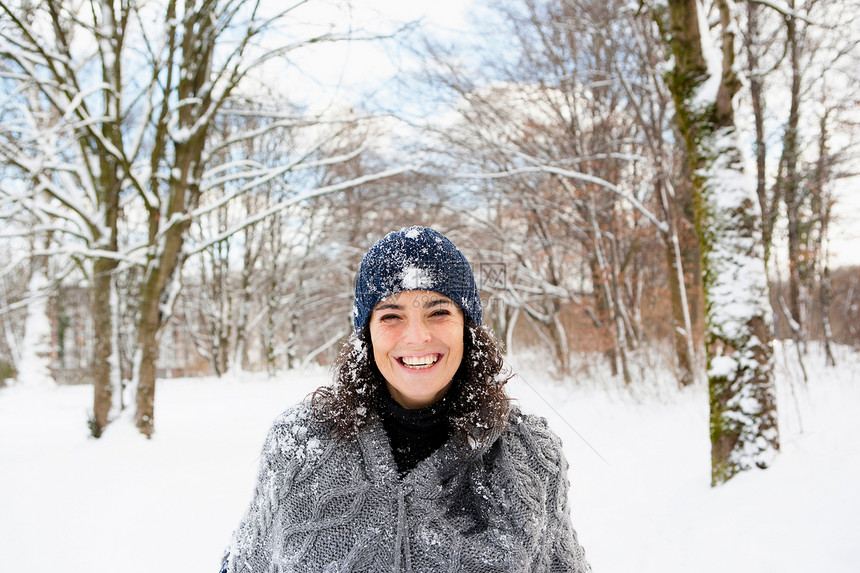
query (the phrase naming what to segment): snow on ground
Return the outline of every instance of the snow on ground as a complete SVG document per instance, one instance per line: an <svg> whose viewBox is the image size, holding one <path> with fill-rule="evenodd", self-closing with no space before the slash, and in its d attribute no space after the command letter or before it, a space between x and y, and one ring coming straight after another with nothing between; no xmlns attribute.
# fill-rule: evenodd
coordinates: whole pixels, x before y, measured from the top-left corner
<svg viewBox="0 0 860 573"><path fill-rule="evenodd" d="M721 488L710 489L706 391L702 386L677 393L606 390L593 383L554 382L534 368L525 368L509 389L524 410L543 414L563 440L571 468L573 521L596 573L694 572L781 573L820 571L835 573L857 571L854 546L860 534L857 518L860 513L860 440L854 416L860 401L860 356L842 349L838 369L825 369L816 355L807 360L810 382L804 387L797 368L785 357L778 360L782 452L769 470L743 473ZM101 440L88 439L86 421L91 399L90 387L8 388L0 391L0 545L4 570L25 572L178 573L217 571L221 554L250 497L259 450L271 419L328 379L326 369L286 373L273 381L252 374L229 379L164 380L159 383L156 405L156 435L150 442L138 436L127 419L113 424Z"/></svg>

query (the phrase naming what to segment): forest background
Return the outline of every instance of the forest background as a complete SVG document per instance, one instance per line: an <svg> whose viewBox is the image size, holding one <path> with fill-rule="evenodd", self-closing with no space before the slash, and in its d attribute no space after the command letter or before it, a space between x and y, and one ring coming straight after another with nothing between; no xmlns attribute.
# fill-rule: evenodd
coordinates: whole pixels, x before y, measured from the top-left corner
<svg viewBox="0 0 860 573"><path fill-rule="evenodd" d="M790 340L800 365L810 344L820 342L830 367L836 367L835 343L860 348L860 268L847 264L860 249L834 249L834 227L856 221L860 32L857 1L507 1L446 8L446 24L395 19L388 4L372 10L338 2L41 2L0 2L0 211L3 264L0 288L0 385L92 384L93 406L87 421L95 438L128 411L145 437L155 433L157 379L246 371L280 372L313 364L330 365L349 330L354 271L367 248L385 232L411 224L433 225L459 244L475 268L489 324L508 352L545 351L549 375L572 383L604 368L626 386L645 385L649 369L669 369L680 387L708 384L715 484L749 467L766 466L779 445L772 396L772 338Z"/></svg>

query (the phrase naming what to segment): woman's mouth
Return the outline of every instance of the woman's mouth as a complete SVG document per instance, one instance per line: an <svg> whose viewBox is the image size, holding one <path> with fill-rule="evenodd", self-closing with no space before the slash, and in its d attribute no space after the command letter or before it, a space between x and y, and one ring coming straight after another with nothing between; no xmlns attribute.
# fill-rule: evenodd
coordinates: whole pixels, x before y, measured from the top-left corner
<svg viewBox="0 0 860 573"><path fill-rule="evenodd" d="M410 369L415 370L428 369L435 365L442 356L439 354L429 354L422 356L404 356L397 358L398 362L402 365Z"/></svg>

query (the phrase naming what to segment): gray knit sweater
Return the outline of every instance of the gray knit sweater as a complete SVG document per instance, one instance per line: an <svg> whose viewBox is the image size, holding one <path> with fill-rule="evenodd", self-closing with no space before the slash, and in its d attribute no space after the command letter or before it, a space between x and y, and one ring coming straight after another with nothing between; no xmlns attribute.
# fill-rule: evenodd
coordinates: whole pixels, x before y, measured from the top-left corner
<svg viewBox="0 0 860 573"><path fill-rule="evenodd" d="M363 429L356 440L344 443L330 438L328 425L311 422L309 407L299 404L281 415L270 430L262 453L261 468L252 501L227 550L227 569L230 573L463 572L591 572L570 522L565 461L559 440L541 418L521 415L515 408L504 431L492 433L481 447L469 446L453 438L400 480L386 434L378 419Z"/></svg>

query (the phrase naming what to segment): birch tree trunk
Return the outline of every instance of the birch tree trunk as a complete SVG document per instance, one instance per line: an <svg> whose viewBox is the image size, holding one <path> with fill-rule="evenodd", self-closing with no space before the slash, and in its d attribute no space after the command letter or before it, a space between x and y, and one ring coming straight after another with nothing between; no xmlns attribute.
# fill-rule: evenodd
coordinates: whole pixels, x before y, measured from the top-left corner
<svg viewBox="0 0 860 573"><path fill-rule="evenodd" d="M675 211L669 199L661 173L657 179L658 193L665 220L668 226L668 230L665 234L669 289L672 303L673 321L673 332L677 371L676 377L680 386L689 386L696 380L695 369L695 349L693 335L693 330L684 275L683 261L677 227Z"/></svg>
<svg viewBox="0 0 860 573"><path fill-rule="evenodd" d="M49 387L55 385L50 368L52 348L51 343L51 332L48 314L47 293L48 281L45 270L45 260L37 257L28 285L28 301L26 307L26 316L23 339L21 344L22 350L18 370L18 384L27 387Z"/></svg>
<svg viewBox="0 0 860 573"><path fill-rule="evenodd" d="M748 78L755 130L756 191L762 213L762 232L766 262L770 260L773 230L778 210L768 193L766 181L767 140L765 130L764 71L760 68L764 65L761 60L760 53L765 51L768 46L761 37L762 6L756 2L746 1L747 13L746 39L745 46Z"/></svg>
<svg viewBox="0 0 860 573"><path fill-rule="evenodd" d="M808 223L804 214L806 192L801 189L799 128L802 73L799 59L800 53L796 18L786 18L787 45L791 75L789 113L785 130L782 140L782 152L776 192L785 204L787 221L789 297L787 322L798 350L798 356L805 352L808 324L808 304L809 300L808 283L810 273L807 246ZM789 9L794 10L794 1L790 0Z"/></svg>
<svg viewBox="0 0 860 573"><path fill-rule="evenodd" d="M668 42L675 59L670 85L676 104L677 119L691 161L693 194L696 202L695 219L702 250L706 304L706 339L710 404L710 430L712 450L711 485L724 483L739 472L755 467L766 467L779 449L771 341L771 316L762 239L760 212L753 182L743 171L743 157L736 138L732 101L740 85L734 73L734 22L730 0L718 0L721 25L721 60L706 63L703 43L710 41L702 5L698 0L668 0ZM715 94L712 83L717 73L720 78Z"/></svg>
<svg viewBox="0 0 860 573"><path fill-rule="evenodd" d="M827 189L827 183L831 177L830 159L828 147L829 131L829 113L825 112L820 121L818 147L818 155L811 187L812 199L812 217L818 221L818 232L815 237L814 250L817 254L817 260L820 265L819 278L819 301L822 325L822 333L827 366L835 367L836 363L833 351L834 342L830 316L833 297L830 270L829 230L831 216L832 200Z"/></svg>

